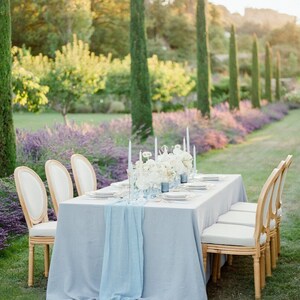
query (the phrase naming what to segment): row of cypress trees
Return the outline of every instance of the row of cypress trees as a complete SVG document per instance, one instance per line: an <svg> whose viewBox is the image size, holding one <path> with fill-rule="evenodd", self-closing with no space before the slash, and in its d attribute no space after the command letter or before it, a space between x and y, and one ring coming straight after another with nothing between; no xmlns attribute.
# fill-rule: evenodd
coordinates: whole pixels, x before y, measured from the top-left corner
<svg viewBox="0 0 300 300"><path fill-rule="evenodd" d="M153 134L151 102L150 98L149 75L147 61L147 52L145 28L144 0L130 0L130 7L131 18L130 27L131 80L131 87L130 91L132 104L131 108L132 122L132 132L137 135L141 140L145 140L148 136ZM0 3L0 177L6 176L12 173L15 166L16 157L15 144L15 138L12 115L11 70L11 31L10 8L10 0L2 0ZM211 95L210 94L210 67L208 37L207 18L207 0L197 0L197 15L196 19L197 37L197 65L198 69L197 74L197 104L198 108L204 116L210 116ZM231 31L230 46L230 109L238 109L239 105L239 94L238 73L237 50L235 35L235 29L232 25ZM252 102L254 107L260 107L260 82L257 40L254 35L253 49L252 76ZM271 101L271 66L270 49L267 44L266 66L268 66L268 70L266 70L266 81L267 95ZM279 54L277 54L276 83L276 98L280 100L280 61Z"/></svg>
<svg viewBox="0 0 300 300"><path fill-rule="evenodd" d="M238 77L239 71L237 59L237 48L235 34L235 28L232 24L231 29L230 39L229 60L229 72L230 78L229 91L229 99L230 109L238 109L240 100L239 95L239 81ZM261 98L260 91L260 73L258 44L256 35L254 34L253 38L252 57L252 106L256 108L260 108L260 102ZM272 65L272 50L269 44L270 43L266 43L265 50L265 98L271 103L273 99L272 88L272 76L273 72ZM276 70L275 74L276 84L275 96L276 100L280 100L281 96L280 73L280 54L278 51L277 53Z"/></svg>
<svg viewBox="0 0 300 300"><path fill-rule="evenodd" d="M145 140L149 135L153 134L151 106L149 84L149 76L147 64L147 52L145 31L144 24L144 0L131 0L130 7L131 20L130 23L130 44L131 66L131 104L132 130L133 134L137 134L141 140ZM208 42L207 13L207 0L197 0L196 21L197 43L197 106L204 116L210 116L211 97L210 92L210 64Z"/></svg>

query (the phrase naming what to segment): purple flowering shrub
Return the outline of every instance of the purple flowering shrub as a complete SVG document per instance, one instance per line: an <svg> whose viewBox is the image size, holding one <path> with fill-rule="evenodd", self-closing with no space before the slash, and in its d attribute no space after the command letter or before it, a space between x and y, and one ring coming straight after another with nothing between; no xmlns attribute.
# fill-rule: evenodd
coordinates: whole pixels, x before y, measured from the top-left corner
<svg viewBox="0 0 300 300"><path fill-rule="evenodd" d="M127 176L127 154L128 140L131 135L131 120L129 116L106 123L102 123L97 126L88 124L78 125L74 123L69 126L58 124L51 128L45 128L35 132L30 132L26 130L17 130L17 157L18 165L25 165L35 170L45 182L47 188L44 165L48 159L56 159L63 163L73 179L70 162L71 154L80 153L87 157L94 167L98 184L98 188L106 186L115 181L124 180ZM288 112L288 106L283 103L264 104L261 110L251 108L251 101L241 101L240 110L231 112L227 103L220 104L212 108L210 119L205 118L195 109L188 109L183 111L153 114L153 124L155 133L158 138L159 148L164 145L171 146L177 144L182 144L182 139L185 134L187 125L189 128L191 145L195 145L198 153L202 153L214 149L220 149L231 143L240 143L248 133L258 129L271 122L283 118ZM14 186L13 177L0 180L0 249L4 248L7 243L7 236L26 232L27 228ZM150 137L141 145L135 137L130 137L133 141L133 160L137 160L139 151L149 151L154 152L154 137ZM53 210L49 209L49 219L55 219Z"/></svg>
<svg viewBox="0 0 300 300"><path fill-rule="evenodd" d="M22 234L26 232L27 228L21 207L19 203L16 191L14 185L13 176L0 180L0 250L7 246L7 239L10 234Z"/></svg>

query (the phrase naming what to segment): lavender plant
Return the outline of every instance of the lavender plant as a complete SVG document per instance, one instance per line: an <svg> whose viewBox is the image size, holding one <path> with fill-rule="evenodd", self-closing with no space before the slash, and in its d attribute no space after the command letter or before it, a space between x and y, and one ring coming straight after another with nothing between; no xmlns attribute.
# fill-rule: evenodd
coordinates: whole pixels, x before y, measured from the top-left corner
<svg viewBox="0 0 300 300"><path fill-rule="evenodd" d="M86 156L91 162L95 170L98 184L98 188L106 186L115 181L124 180L127 176L126 172L127 166L127 147L131 132L131 122L129 116L96 126L85 124L80 126L73 123L68 126L58 124L51 128L45 128L35 132L24 130L17 130L17 157L18 165L25 165L34 169L47 184L44 172L44 165L47 159L57 159L64 164L72 176L70 161L71 154L80 153ZM261 110L251 108L251 101L240 101L240 111L230 112L229 104L221 104L211 108L211 119L202 118L198 110L192 109L176 112L153 114L153 121L155 133L158 138L159 147L166 145L170 146L181 143L187 126L190 128L190 140L192 145L196 145L197 152L202 153L214 149L224 148L228 143L240 143L247 134L269 123L282 118L289 112L287 104L279 102L270 104L262 103L263 107ZM13 177L0 179L0 250L5 247L9 236L26 232L27 228L17 196L14 184ZM137 160L139 151L154 151L154 138L150 137L142 144L134 141L133 152L133 160ZM49 218L54 219L53 209L49 209Z"/></svg>

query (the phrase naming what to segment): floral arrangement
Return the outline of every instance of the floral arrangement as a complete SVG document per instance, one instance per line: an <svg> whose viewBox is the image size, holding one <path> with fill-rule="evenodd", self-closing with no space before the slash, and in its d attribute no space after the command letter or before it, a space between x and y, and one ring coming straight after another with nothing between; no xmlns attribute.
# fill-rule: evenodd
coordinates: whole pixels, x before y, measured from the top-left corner
<svg viewBox="0 0 300 300"><path fill-rule="evenodd" d="M188 152L181 150L181 145L176 145L171 153L168 152L168 146L162 146L163 151L158 156L156 161L150 158L152 156L151 152L144 152L140 155L140 159L135 163L135 184L137 188L141 190L145 190L151 188L159 188L162 182L166 182L170 183L176 180L182 174L187 173L187 174L191 173L193 166L192 162L193 160L192 156ZM145 163L143 160L144 157Z"/></svg>

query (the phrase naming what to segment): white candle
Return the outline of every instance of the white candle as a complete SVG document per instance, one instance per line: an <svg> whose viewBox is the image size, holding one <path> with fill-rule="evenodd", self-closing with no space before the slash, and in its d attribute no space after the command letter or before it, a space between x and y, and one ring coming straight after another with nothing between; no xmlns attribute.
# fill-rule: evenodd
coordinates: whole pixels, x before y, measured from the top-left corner
<svg viewBox="0 0 300 300"><path fill-rule="evenodd" d="M186 140L187 148L187 152L190 153L190 140L189 133L189 129L187 126L186 131Z"/></svg>
<svg viewBox="0 0 300 300"><path fill-rule="evenodd" d="M196 148L194 144L193 149L193 157L194 161L193 165L194 169L194 174L196 174L197 167L196 164Z"/></svg>
<svg viewBox="0 0 300 300"><path fill-rule="evenodd" d="M142 151L140 149L139 156L139 161L142 162Z"/></svg>
<svg viewBox="0 0 300 300"><path fill-rule="evenodd" d="M131 140L129 140L128 151L128 170L130 170L132 162L132 149Z"/></svg>
<svg viewBox="0 0 300 300"><path fill-rule="evenodd" d="M186 151L186 144L185 137L183 137L183 151Z"/></svg>
<svg viewBox="0 0 300 300"><path fill-rule="evenodd" d="M157 161L158 155L158 150L157 137L155 137L155 161Z"/></svg>

